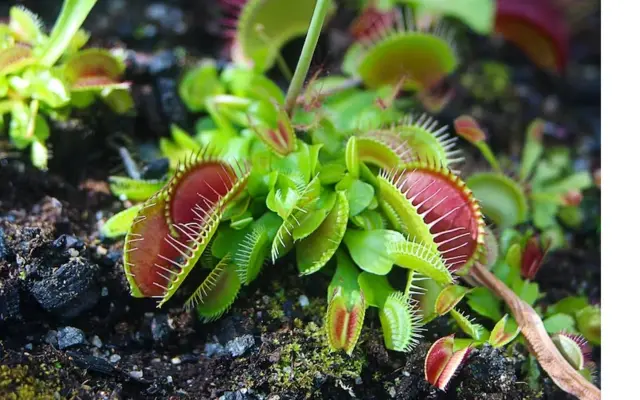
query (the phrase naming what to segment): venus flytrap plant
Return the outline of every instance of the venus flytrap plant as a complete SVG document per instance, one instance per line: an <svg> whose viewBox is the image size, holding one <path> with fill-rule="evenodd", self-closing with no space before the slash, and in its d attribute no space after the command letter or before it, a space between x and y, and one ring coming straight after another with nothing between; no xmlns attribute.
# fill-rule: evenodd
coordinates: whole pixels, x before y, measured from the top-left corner
<svg viewBox="0 0 640 400"><path fill-rule="evenodd" d="M438 316L449 315L471 339L444 338L427 357L427 380L443 390L472 347L488 342L497 347L505 345L518 334L500 309L491 332L455 308L481 288L469 289L456 282L467 273L494 291L493 279L477 273L478 263L492 259L501 266L495 238L487 239L487 229L477 200L465 182L451 169L461 160L445 130L427 118L407 119L400 111L397 87L422 92L455 68L454 52L445 39L420 31L394 33L357 53L354 73L369 87L365 90L345 86L309 106L300 94L313 51L330 6L328 0L317 1L303 51L287 95L261 73L233 65L218 74L208 64L187 75L180 92L192 109L209 114L199 121L194 137L178 129L172 130L172 140L163 140L162 151L170 161L170 173L162 188L146 199L142 199L148 184L120 189L124 195L138 189L141 201L125 238L125 270L134 296L159 298L158 307L172 300L195 267L204 268L207 276L186 301L187 308L195 308L204 320L218 319L230 306L242 287L258 278L264 266L291 256L301 276L332 268L333 276L327 292L326 335L330 348L351 354L358 341L368 306L377 309L386 348L406 352L414 348L426 323ZM387 277L396 268L408 275L403 288L392 287ZM406 69L384 71L390 57L394 54L406 61ZM349 120L369 115L376 116L368 126ZM521 256L513 249L509 265L520 267ZM126 221L134 212L126 210L112 218ZM585 313L584 324L593 326L591 314ZM210 88L210 93L197 86L200 80ZM435 60L434 64L426 67L418 61ZM386 100L383 108L375 98ZM527 323L513 312L519 323Z"/></svg>
<svg viewBox="0 0 640 400"><path fill-rule="evenodd" d="M129 84L121 81L125 68L121 59L106 50L98 49L81 49L89 39L89 34L79 28L97 0L66 0L51 32L47 34L42 23L37 16L25 8L17 6L11 8L8 26L4 24L0 38L0 114L10 114L11 121L8 127L8 134L13 145L19 150L30 148L32 165L46 170L49 153L46 143L50 131L47 119L66 119L73 108L86 108L99 97L118 113L125 113L134 105L128 91Z"/></svg>

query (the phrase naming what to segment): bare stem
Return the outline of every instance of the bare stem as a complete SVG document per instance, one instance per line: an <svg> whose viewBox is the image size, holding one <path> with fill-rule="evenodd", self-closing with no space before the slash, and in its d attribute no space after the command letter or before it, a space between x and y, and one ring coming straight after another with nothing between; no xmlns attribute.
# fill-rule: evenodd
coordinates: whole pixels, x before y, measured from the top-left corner
<svg viewBox="0 0 640 400"><path fill-rule="evenodd" d="M542 367L560 389L584 400L601 400L601 392L596 386L589 382L572 367L561 354L548 335L540 318L534 309L522 300L501 281L481 264L476 263L470 272L471 277L485 286L506 302L521 329L521 332L527 341L531 350Z"/></svg>
<svg viewBox="0 0 640 400"><path fill-rule="evenodd" d="M314 11L299 60L295 70L294 75L288 90L285 102L285 109L290 115L303 86L305 78L308 72L316 45L318 41L331 0L317 0Z"/></svg>

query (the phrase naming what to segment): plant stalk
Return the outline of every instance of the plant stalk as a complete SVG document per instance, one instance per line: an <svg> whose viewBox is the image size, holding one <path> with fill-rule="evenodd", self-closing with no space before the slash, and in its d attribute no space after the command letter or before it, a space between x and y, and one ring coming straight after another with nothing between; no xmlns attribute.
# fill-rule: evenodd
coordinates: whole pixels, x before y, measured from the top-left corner
<svg viewBox="0 0 640 400"><path fill-rule="evenodd" d="M310 24L308 32L305 39L302 51L295 70L294 75L288 90L285 101L285 109L290 116L304 84L318 40L323 27L325 18L332 0L317 0L312 18Z"/></svg>
<svg viewBox="0 0 640 400"><path fill-rule="evenodd" d="M43 65L49 67L53 66L64 52L75 34L79 30L92 8L96 4L97 0L65 0L61 11L51 32L49 39L44 48L40 62Z"/></svg>
<svg viewBox="0 0 640 400"><path fill-rule="evenodd" d="M542 367L558 387L582 400L601 400L601 391L581 375L569 364L556 347L547 333L541 319L533 308L522 300L501 281L481 264L475 263L470 272L471 277L489 289L505 301L521 329L521 332L527 341L531 350Z"/></svg>

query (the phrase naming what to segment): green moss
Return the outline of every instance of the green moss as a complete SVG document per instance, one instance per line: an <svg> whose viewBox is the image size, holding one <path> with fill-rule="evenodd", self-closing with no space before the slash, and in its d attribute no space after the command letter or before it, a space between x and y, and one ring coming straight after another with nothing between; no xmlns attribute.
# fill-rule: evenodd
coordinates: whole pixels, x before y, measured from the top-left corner
<svg viewBox="0 0 640 400"><path fill-rule="evenodd" d="M364 354L358 350L350 357L341 352L332 352L326 343L324 331L314 323L310 322L303 328L295 328L291 331L282 334L280 342L279 359L269 369L269 382L272 392L284 392L294 389L298 392L307 392L310 397L312 389L326 377L330 377L338 381L351 380L359 377L365 362Z"/></svg>
<svg viewBox="0 0 640 400"><path fill-rule="evenodd" d="M60 398L59 392L60 388L56 379L52 379L42 380L34 376L26 365L18 365L14 366L0 365L0 398L8 400L44 400Z"/></svg>

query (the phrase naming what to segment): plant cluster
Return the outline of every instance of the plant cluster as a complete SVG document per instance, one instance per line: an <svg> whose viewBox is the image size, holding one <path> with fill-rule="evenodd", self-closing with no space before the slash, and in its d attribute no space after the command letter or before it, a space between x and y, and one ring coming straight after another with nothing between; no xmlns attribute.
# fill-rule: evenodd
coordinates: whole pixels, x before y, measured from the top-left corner
<svg viewBox="0 0 640 400"><path fill-rule="evenodd" d="M333 8L331 1L305 2L309 10L290 15L311 26L287 95L263 73L279 60L279 46L300 30L288 31L280 21L282 6L279 1L228 1L237 29L231 34L236 60L220 71L213 61L206 61L187 72L180 85L180 95L191 111L206 114L197 122L195 136L173 126L170 139L161 139L160 154L169 160L169 173L164 179L144 180L121 176L111 178L111 190L120 197L139 202L111 218L101 229L106 237L126 235L123 262L133 296L158 298L158 307L170 300L188 279L202 278L184 304L209 321L220 317L231 305L242 287L259 277L264 267L290 255L302 276L329 270L334 275L327 290L326 337L330 348L351 354L356 347L368 308L376 308L386 348L404 353L414 348L426 323L448 314L470 339L442 338L433 345L426 358L425 379L443 390L472 347L485 343L501 348L518 337L519 329L495 296L484 288L469 288L458 282L479 264L493 266L499 278L530 305L541 298L533 279L545 252L538 238L509 228L536 218L539 197L565 202L570 191L583 189L583 182L573 177L563 178L564 169L544 168L543 148L539 139L540 121L532 123L521 163L522 184L504 174L475 120L464 116L455 121L456 132L478 147L495 171L474 175L463 181L456 168L464 160L455 148L457 137L431 118L406 111L433 95L435 87L458 68L459 59L449 31L423 13L392 8L390 21L362 34L346 53L342 67L345 76L312 77L299 94L324 18ZM576 369L587 375L591 367L582 341L573 335L579 331L594 343L599 343L599 310L580 298L572 298L541 311L558 347ZM466 297L466 306L496 324L490 329L476 323L456 307ZM483 213L503 231L499 241L486 226ZM568 204L538 212L552 219Z"/></svg>
<svg viewBox="0 0 640 400"><path fill-rule="evenodd" d="M130 109L133 103L128 91L129 84L121 81L125 68L123 61L107 50L96 48L83 49L89 39L89 34L80 27L97 0L66 0L51 32L47 34L41 21L34 13L21 6L15 6L10 9L9 23L0 24L0 115L9 114L9 122L0 121L0 129L7 132L13 146L20 150L29 148L31 161L37 168L46 169L49 156L46 141L50 134L48 119L61 120L67 119L74 108L86 108L100 97L116 112L123 113Z"/></svg>

